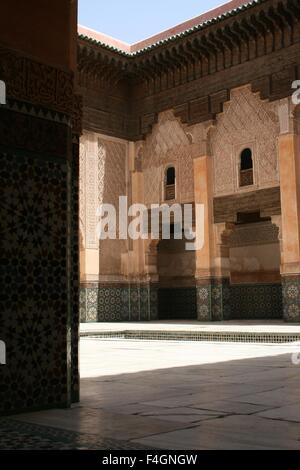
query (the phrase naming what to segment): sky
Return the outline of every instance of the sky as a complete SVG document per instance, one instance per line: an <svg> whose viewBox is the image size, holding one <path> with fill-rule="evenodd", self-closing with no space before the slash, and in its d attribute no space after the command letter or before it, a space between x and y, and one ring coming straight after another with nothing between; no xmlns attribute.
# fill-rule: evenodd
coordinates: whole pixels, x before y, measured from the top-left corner
<svg viewBox="0 0 300 470"><path fill-rule="evenodd" d="M229 0L124 0L79 0L79 24L101 32L128 43L132 44L194 17L224 3Z"/></svg>

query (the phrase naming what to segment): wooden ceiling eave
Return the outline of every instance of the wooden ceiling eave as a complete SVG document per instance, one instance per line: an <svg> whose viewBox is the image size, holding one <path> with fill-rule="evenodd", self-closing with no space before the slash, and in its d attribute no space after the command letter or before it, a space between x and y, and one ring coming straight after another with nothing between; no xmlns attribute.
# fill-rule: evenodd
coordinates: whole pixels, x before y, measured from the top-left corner
<svg viewBox="0 0 300 470"><path fill-rule="evenodd" d="M243 19L239 24L240 28L247 34L250 40L252 40L256 41L257 37L257 33L256 29L252 26L250 22L245 19Z"/></svg>
<svg viewBox="0 0 300 470"><path fill-rule="evenodd" d="M85 75L95 82L99 82L103 86L114 86L125 77L127 68L127 61L126 59L94 45L87 44L81 41L80 40L78 47L78 70L81 76ZM82 83L88 81L82 79Z"/></svg>
<svg viewBox="0 0 300 470"><path fill-rule="evenodd" d="M284 46L284 29L293 29L294 23L300 20L300 6L298 0L274 0L271 5L267 1L248 11L246 10L235 16L226 18L221 23L208 25L201 30L192 32L187 35L182 35L169 42L130 57L82 39L79 40L78 56L79 71L90 74L101 73L103 80L109 80L114 76L119 79L126 78L136 80L151 80L163 74L168 74L182 68L187 70L199 62L218 63L218 67L230 66L229 57L235 56L235 60L250 60L250 43L255 43L251 47L251 54L257 48L266 47L267 41L269 50ZM215 69L214 66L210 69L212 74ZM225 51L228 57L225 61Z"/></svg>
<svg viewBox="0 0 300 470"><path fill-rule="evenodd" d="M285 8L290 14L299 20L300 18L300 6L298 0L292 0L288 1Z"/></svg>

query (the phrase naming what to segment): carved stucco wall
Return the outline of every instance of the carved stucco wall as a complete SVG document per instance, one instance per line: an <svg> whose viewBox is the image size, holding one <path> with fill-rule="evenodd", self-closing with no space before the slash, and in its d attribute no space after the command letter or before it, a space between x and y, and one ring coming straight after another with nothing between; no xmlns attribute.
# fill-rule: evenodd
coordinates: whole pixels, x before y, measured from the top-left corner
<svg viewBox="0 0 300 470"><path fill-rule="evenodd" d="M79 186L80 190L80 232L81 248L96 249L98 248L98 244L96 234L96 213L98 205L98 160L96 138L94 134L84 134L81 139L80 150L80 182Z"/></svg>
<svg viewBox="0 0 300 470"><path fill-rule="evenodd" d="M97 237L97 224L100 219L96 216L97 208L103 203L113 204L118 213L118 206L119 196L123 196L127 194L127 165L128 143L120 140L102 136L98 134L89 132L84 132L81 140L80 149L80 220L81 250L99 250L99 262L101 275L118 275L121 271L121 259L122 253L126 252L127 246L125 241L115 240L107 240L99 241Z"/></svg>
<svg viewBox="0 0 300 470"><path fill-rule="evenodd" d="M278 234L279 232L278 227L269 221L265 221L254 224L245 224L236 226L234 230L229 237L229 241L230 247L243 247L251 245L259 245L270 244L279 242Z"/></svg>
<svg viewBox="0 0 300 470"><path fill-rule="evenodd" d="M194 198L193 167L192 146L183 126L180 122L174 115L172 111L166 111L159 115L158 123L154 126L151 134L146 138L143 148L142 166L144 178L145 204L158 203L163 202L163 185L165 170L169 165L174 165L176 169L177 202L192 202Z"/></svg>
<svg viewBox="0 0 300 470"><path fill-rule="evenodd" d="M214 195L218 196L248 190L239 188L239 160L242 149L249 147L252 149L254 161L254 173L255 183L250 190L279 185L278 162L277 141L279 133L279 125L276 102L271 103L260 99L259 95L252 93L250 85L231 91L231 100L224 105L224 112L217 117L216 125L211 132L211 151L213 156L214 170Z"/></svg>

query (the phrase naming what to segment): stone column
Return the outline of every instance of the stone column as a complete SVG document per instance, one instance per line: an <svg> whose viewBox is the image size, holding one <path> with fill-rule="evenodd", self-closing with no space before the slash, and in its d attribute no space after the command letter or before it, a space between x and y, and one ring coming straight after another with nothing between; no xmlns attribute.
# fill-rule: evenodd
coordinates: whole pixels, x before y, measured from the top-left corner
<svg viewBox="0 0 300 470"><path fill-rule="evenodd" d="M299 130L294 115L294 110L289 98L280 101L278 107L280 123L280 134L278 140L278 147L281 195L281 209L282 215L281 220L282 232L281 255L281 270L283 290L283 301L284 319L288 322L300 322L300 168L299 161L300 157L299 136Z"/></svg>
<svg viewBox="0 0 300 470"><path fill-rule="evenodd" d="M213 226L212 188L212 181L211 177L212 167L211 156L204 155L194 159L194 177L195 199L195 204L203 204L204 208L204 244L203 248L195 253L196 259L196 270L195 275L196 279L197 299L197 316L199 321L212 321L213 317L211 297L212 293L212 254L213 234L212 230Z"/></svg>
<svg viewBox="0 0 300 470"><path fill-rule="evenodd" d="M130 193L128 201L128 205L137 204L142 204L144 200L144 179L142 171L141 162L142 157L139 150L136 150L136 146L132 141L129 145L129 160L130 182ZM143 252L143 240L129 240L130 257L129 260L129 275L135 278L143 275L145 267Z"/></svg>
<svg viewBox="0 0 300 470"><path fill-rule="evenodd" d="M194 181L195 203L204 205L204 244L203 248L195 253L196 261L196 272L195 272L197 295L197 316L199 321L212 321L213 317L211 297L212 291L212 266L213 244L213 208L212 185L212 158L208 155L202 155L194 159Z"/></svg>

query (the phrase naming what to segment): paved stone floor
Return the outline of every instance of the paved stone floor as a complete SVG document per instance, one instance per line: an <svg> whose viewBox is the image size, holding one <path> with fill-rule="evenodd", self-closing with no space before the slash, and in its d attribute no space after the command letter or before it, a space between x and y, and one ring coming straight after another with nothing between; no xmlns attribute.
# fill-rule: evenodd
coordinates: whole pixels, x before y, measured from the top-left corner
<svg viewBox="0 0 300 470"><path fill-rule="evenodd" d="M81 339L81 403L68 410L54 410L27 414L0 420L0 448L41 448L138 449L143 448L168 449L300 449L300 366L292 364L291 353L300 353L300 345L292 345L168 342L88 339Z"/></svg>

